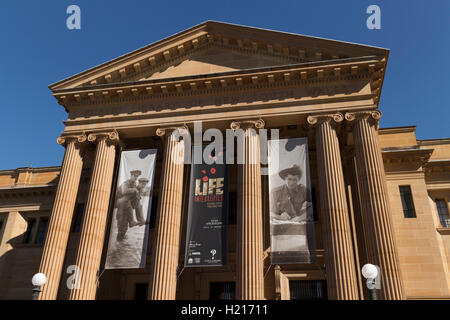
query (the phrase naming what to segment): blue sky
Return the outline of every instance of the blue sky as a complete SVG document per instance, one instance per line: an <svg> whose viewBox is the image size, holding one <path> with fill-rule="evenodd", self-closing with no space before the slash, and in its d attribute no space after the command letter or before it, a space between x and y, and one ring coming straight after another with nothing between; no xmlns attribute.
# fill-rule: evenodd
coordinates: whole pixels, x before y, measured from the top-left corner
<svg viewBox="0 0 450 320"><path fill-rule="evenodd" d="M0 134L0 170L29 166L31 162L34 167L60 165L65 149L56 144L56 139L64 129L62 122L66 119L66 113L51 95L48 85L84 70L208 20L213 20L390 48L391 52L380 104L384 115L381 121L381 127L417 125L417 137L421 139L442 138L450 137L448 122L450 115L450 104L446 97L450 90L450 36L450 1L444 0L429 1L331 0L299 1L235 1L199 0L181 1L95 0L49 1L1 0L0 5ZM81 7L82 29L71 31L66 28L66 9L71 3ZM366 25L366 9L371 3L381 7L381 30L367 30Z"/></svg>

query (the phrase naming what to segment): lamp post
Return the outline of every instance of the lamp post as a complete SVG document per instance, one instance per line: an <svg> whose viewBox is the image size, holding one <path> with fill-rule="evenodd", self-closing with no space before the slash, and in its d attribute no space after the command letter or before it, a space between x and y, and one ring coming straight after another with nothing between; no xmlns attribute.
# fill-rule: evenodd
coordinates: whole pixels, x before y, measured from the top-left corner
<svg viewBox="0 0 450 320"><path fill-rule="evenodd" d="M46 283L46 276L42 273L38 273L33 276L32 281L33 287L32 292L33 290L32 296L32 300L38 300L39 295L41 291L41 287Z"/></svg>
<svg viewBox="0 0 450 320"><path fill-rule="evenodd" d="M377 300L375 279L377 278L378 274L378 269L375 265L371 264L365 264L362 269L362 275L367 279L366 283L368 290L369 288L370 299L373 300Z"/></svg>

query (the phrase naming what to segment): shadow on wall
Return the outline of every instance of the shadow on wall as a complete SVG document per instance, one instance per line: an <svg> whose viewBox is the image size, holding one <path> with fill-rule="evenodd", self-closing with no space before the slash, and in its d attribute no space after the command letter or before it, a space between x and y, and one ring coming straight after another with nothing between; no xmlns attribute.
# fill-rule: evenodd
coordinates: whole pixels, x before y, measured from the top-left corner
<svg viewBox="0 0 450 320"><path fill-rule="evenodd" d="M43 248L43 244L23 244L26 231L24 233L8 240L6 244L12 246L9 250L0 256L0 300L31 300L32 290L31 278L38 271Z"/></svg>

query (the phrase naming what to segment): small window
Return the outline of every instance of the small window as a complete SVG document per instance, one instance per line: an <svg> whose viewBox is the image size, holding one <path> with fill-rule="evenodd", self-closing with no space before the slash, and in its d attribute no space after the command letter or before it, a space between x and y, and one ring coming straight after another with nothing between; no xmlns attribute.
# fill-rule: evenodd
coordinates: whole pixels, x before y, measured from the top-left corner
<svg viewBox="0 0 450 320"><path fill-rule="evenodd" d="M406 218L415 218L416 216L411 190L410 186L401 186L399 187L402 204L404 216Z"/></svg>
<svg viewBox="0 0 450 320"><path fill-rule="evenodd" d="M36 223L36 219L34 218L28 218L27 221L27 228L24 239L24 243L29 244L33 242L34 232L35 234Z"/></svg>
<svg viewBox="0 0 450 320"><path fill-rule="evenodd" d="M135 289L134 300L147 300L148 298L148 290L149 284L147 283L136 283L135 285Z"/></svg>
<svg viewBox="0 0 450 320"><path fill-rule="evenodd" d="M0 220L0 241L1 241L3 234L3 228L2 230L4 222L1 218Z"/></svg>
<svg viewBox="0 0 450 320"><path fill-rule="evenodd" d="M43 244L45 241L46 234L48 229L49 219L46 217L41 217L39 220L39 224L35 242L37 244Z"/></svg>
<svg viewBox="0 0 450 320"><path fill-rule="evenodd" d="M320 280L316 281L312 280L290 280L289 282L290 300L326 300L327 298L326 281Z"/></svg>
<svg viewBox="0 0 450 320"><path fill-rule="evenodd" d="M229 197L228 206L229 210L228 219L228 224L232 225L237 223L237 203L238 201L236 192L229 192Z"/></svg>
<svg viewBox="0 0 450 320"><path fill-rule="evenodd" d="M446 228L450 228L450 218L448 210L447 202L443 199L436 199L436 205L440 221L442 227Z"/></svg>
<svg viewBox="0 0 450 320"><path fill-rule="evenodd" d="M235 283L233 282L211 282L210 285L210 300L235 300Z"/></svg>
<svg viewBox="0 0 450 320"><path fill-rule="evenodd" d="M75 219L72 228L72 232L80 232L81 230L83 220L85 205L84 203L78 203L75 208L75 214L74 212Z"/></svg>
<svg viewBox="0 0 450 320"><path fill-rule="evenodd" d="M150 220L150 229L155 228L156 222L157 213L158 207L158 196L154 195L152 197L151 207Z"/></svg>
<svg viewBox="0 0 450 320"><path fill-rule="evenodd" d="M311 191L311 197L313 208L313 217L314 221L319 221L318 211L317 204L316 192L315 188L312 188Z"/></svg>

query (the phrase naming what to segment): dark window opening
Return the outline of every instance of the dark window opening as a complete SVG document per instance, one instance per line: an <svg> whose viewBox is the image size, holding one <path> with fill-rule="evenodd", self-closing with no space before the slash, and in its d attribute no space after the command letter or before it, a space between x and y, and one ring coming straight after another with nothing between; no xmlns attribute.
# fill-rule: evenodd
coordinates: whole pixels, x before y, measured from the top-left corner
<svg viewBox="0 0 450 320"><path fill-rule="evenodd" d="M313 217L314 221L319 221L318 211L317 204L316 192L315 188L312 188L311 191L311 197L313 208Z"/></svg>
<svg viewBox="0 0 450 320"><path fill-rule="evenodd" d="M149 284L147 283L136 283L135 286L134 300L147 300L148 298L148 290Z"/></svg>
<svg viewBox="0 0 450 320"><path fill-rule="evenodd" d="M42 217L44 218L40 218L39 223L37 234L35 242L37 244L43 244L45 241L46 234L48 229L49 219L50 218Z"/></svg>
<svg viewBox="0 0 450 320"><path fill-rule="evenodd" d="M155 228L156 223L156 219L158 206L158 196L154 196L156 195L152 196L151 208L150 219L150 228Z"/></svg>
<svg viewBox="0 0 450 320"><path fill-rule="evenodd" d="M1 241L3 230L2 231L3 223L4 223L3 220L0 220L0 241Z"/></svg>
<svg viewBox="0 0 450 320"><path fill-rule="evenodd" d="M404 216L406 218L415 218L416 216L413 200L410 186L401 186L399 187L402 204Z"/></svg>
<svg viewBox="0 0 450 320"><path fill-rule="evenodd" d="M28 218L27 221L27 228L24 239L24 243L28 243L26 244L32 243L33 239L33 235L35 230L36 224L36 219L32 218Z"/></svg>
<svg viewBox="0 0 450 320"><path fill-rule="evenodd" d="M210 300L235 300L235 283L233 282L211 282L210 285Z"/></svg>
<svg viewBox="0 0 450 320"><path fill-rule="evenodd" d="M229 206L228 223L231 224L229 225L236 224L237 220L237 193L235 192L229 192L229 201L228 208Z"/></svg>
<svg viewBox="0 0 450 320"><path fill-rule="evenodd" d="M84 203L79 203L76 205L75 212L75 219L72 228L72 232L80 232L83 220L85 205Z"/></svg>
<svg viewBox="0 0 450 320"><path fill-rule="evenodd" d="M450 228L450 218L446 201L442 199L436 199L436 205L439 217L440 222L443 228Z"/></svg>
<svg viewBox="0 0 450 320"><path fill-rule="evenodd" d="M321 280L317 281L311 280L289 280L290 300L326 300L327 298L326 281Z"/></svg>

